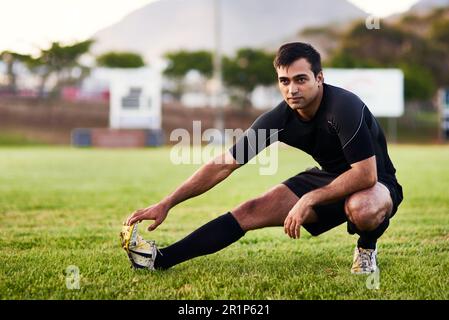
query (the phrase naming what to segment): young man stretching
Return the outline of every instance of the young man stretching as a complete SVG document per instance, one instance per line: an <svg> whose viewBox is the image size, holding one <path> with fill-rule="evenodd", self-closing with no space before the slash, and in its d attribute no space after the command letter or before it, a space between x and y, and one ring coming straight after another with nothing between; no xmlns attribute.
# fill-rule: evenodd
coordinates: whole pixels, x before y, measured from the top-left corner
<svg viewBox="0 0 449 320"><path fill-rule="evenodd" d="M354 93L324 83L320 54L310 45L297 42L283 45L278 51L274 62L280 90L284 99L279 105L261 115L231 149L203 166L162 201L147 208L135 211L125 223L130 226L143 220L155 220L148 230L155 230L165 219L170 209L181 202L204 193L225 179L235 170L246 163L271 143L278 141L302 150L313 157L321 167L304 171L275 186L257 198L246 201L229 212L211 221L181 240L165 248L157 249L154 242L136 241L125 246L133 266L154 269L166 269L192 258L216 252L239 240L247 231L274 226L283 226L286 234L293 239L299 239L301 225L315 237L345 222L349 233L359 235L353 258L352 274L376 272L377 239L384 233L403 198L402 189L395 176L396 171L388 155L385 137L380 126L365 104ZM255 138L262 129L268 139L262 143ZM253 129L256 135L249 134ZM273 130L277 139L273 139Z"/></svg>

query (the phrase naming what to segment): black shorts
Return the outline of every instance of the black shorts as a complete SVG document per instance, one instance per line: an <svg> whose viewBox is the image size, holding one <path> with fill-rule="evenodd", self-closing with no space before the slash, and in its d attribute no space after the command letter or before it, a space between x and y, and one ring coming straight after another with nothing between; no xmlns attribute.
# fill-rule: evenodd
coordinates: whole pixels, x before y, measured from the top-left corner
<svg viewBox="0 0 449 320"><path fill-rule="evenodd" d="M314 209L318 217L318 221L314 223L304 224L303 226L308 232L314 236L321 234L345 222L348 222L344 207L346 198L333 203L332 204L314 206ZM300 198L305 194L313 190L324 186L330 183L339 176L339 174L331 173L321 170L316 167L314 167L298 174L298 175L291 177L282 183L286 186ZM389 218L393 217L397 210L403 198L401 186L395 181L388 179L379 180L379 182L386 186L390 192L393 204L393 211ZM355 234L351 229L351 224L348 224L348 233Z"/></svg>

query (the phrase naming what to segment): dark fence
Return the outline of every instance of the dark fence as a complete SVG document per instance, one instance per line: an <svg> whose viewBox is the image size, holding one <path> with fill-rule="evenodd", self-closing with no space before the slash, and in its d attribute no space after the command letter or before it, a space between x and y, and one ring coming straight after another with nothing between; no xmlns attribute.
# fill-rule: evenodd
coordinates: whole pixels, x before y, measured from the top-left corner
<svg viewBox="0 0 449 320"><path fill-rule="evenodd" d="M24 99L0 97L0 132L18 134L33 140L53 144L71 144L71 131L77 128L107 128L109 121L109 107L107 103L77 102L70 102L58 100ZM217 110L210 108L188 108L175 104L167 104L162 106L162 126L165 143L170 143L169 138L172 131L179 128L183 128L192 133L192 121L201 121L201 131L214 127L217 114ZM228 107L224 112L224 127L231 129L247 129L262 111L253 109L245 110L238 110Z"/></svg>

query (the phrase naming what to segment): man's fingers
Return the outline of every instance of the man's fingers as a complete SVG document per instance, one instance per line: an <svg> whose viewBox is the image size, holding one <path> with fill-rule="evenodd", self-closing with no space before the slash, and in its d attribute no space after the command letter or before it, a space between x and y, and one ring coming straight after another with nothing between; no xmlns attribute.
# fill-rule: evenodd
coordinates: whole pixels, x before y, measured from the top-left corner
<svg viewBox="0 0 449 320"><path fill-rule="evenodd" d="M131 225L139 221L139 222L141 221L143 217L141 217L145 214L141 213L143 214L139 214L135 215L132 217L131 218L128 225Z"/></svg>
<svg viewBox="0 0 449 320"><path fill-rule="evenodd" d="M295 220L292 224L290 230L291 236L294 240L296 237L296 222Z"/></svg>
<svg viewBox="0 0 449 320"><path fill-rule="evenodd" d="M285 219L284 224L284 233L287 234L288 234L289 226L291 222L290 216L289 216Z"/></svg>
<svg viewBox="0 0 449 320"><path fill-rule="evenodd" d="M299 234L298 230L300 226L300 224L296 221L293 219L289 219L284 225L284 232L291 238L295 238L293 239L299 238Z"/></svg>
<svg viewBox="0 0 449 320"><path fill-rule="evenodd" d="M294 238L295 231L294 230L295 226L295 222L293 221L290 226L289 231L289 236L292 238Z"/></svg>
<svg viewBox="0 0 449 320"><path fill-rule="evenodd" d="M289 234L290 238L295 238L295 234L296 222L293 218L290 224L289 230Z"/></svg>
<svg viewBox="0 0 449 320"><path fill-rule="evenodd" d="M134 216L133 214L132 216L128 217L127 221L127 225L129 226L133 223L130 222L133 220Z"/></svg>
<svg viewBox="0 0 449 320"><path fill-rule="evenodd" d="M300 238L299 237L299 228L300 228L299 224L295 224L294 232L295 238L296 239Z"/></svg>
<svg viewBox="0 0 449 320"><path fill-rule="evenodd" d="M142 210L143 209L140 209L135 211L127 218L126 223L127 225L131 225L132 224L131 221L133 218L139 215L140 215L140 214Z"/></svg>
<svg viewBox="0 0 449 320"><path fill-rule="evenodd" d="M293 218L289 216L286 221L285 227L284 225L285 233L291 238L295 237L294 236L293 227L294 229L295 222Z"/></svg>

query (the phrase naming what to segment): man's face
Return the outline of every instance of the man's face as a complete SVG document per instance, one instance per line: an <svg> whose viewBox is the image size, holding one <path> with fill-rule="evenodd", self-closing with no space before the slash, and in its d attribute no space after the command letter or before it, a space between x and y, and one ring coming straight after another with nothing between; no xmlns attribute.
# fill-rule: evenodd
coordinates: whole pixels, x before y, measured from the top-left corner
<svg viewBox="0 0 449 320"><path fill-rule="evenodd" d="M289 106L294 110L302 110L307 108L316 98L319 92L319 87L323 81L322 71L315 77L310 64L306 59L300 58L287 67L283 67L277 68L278 80L278 84L283 97Z"/></svg>

